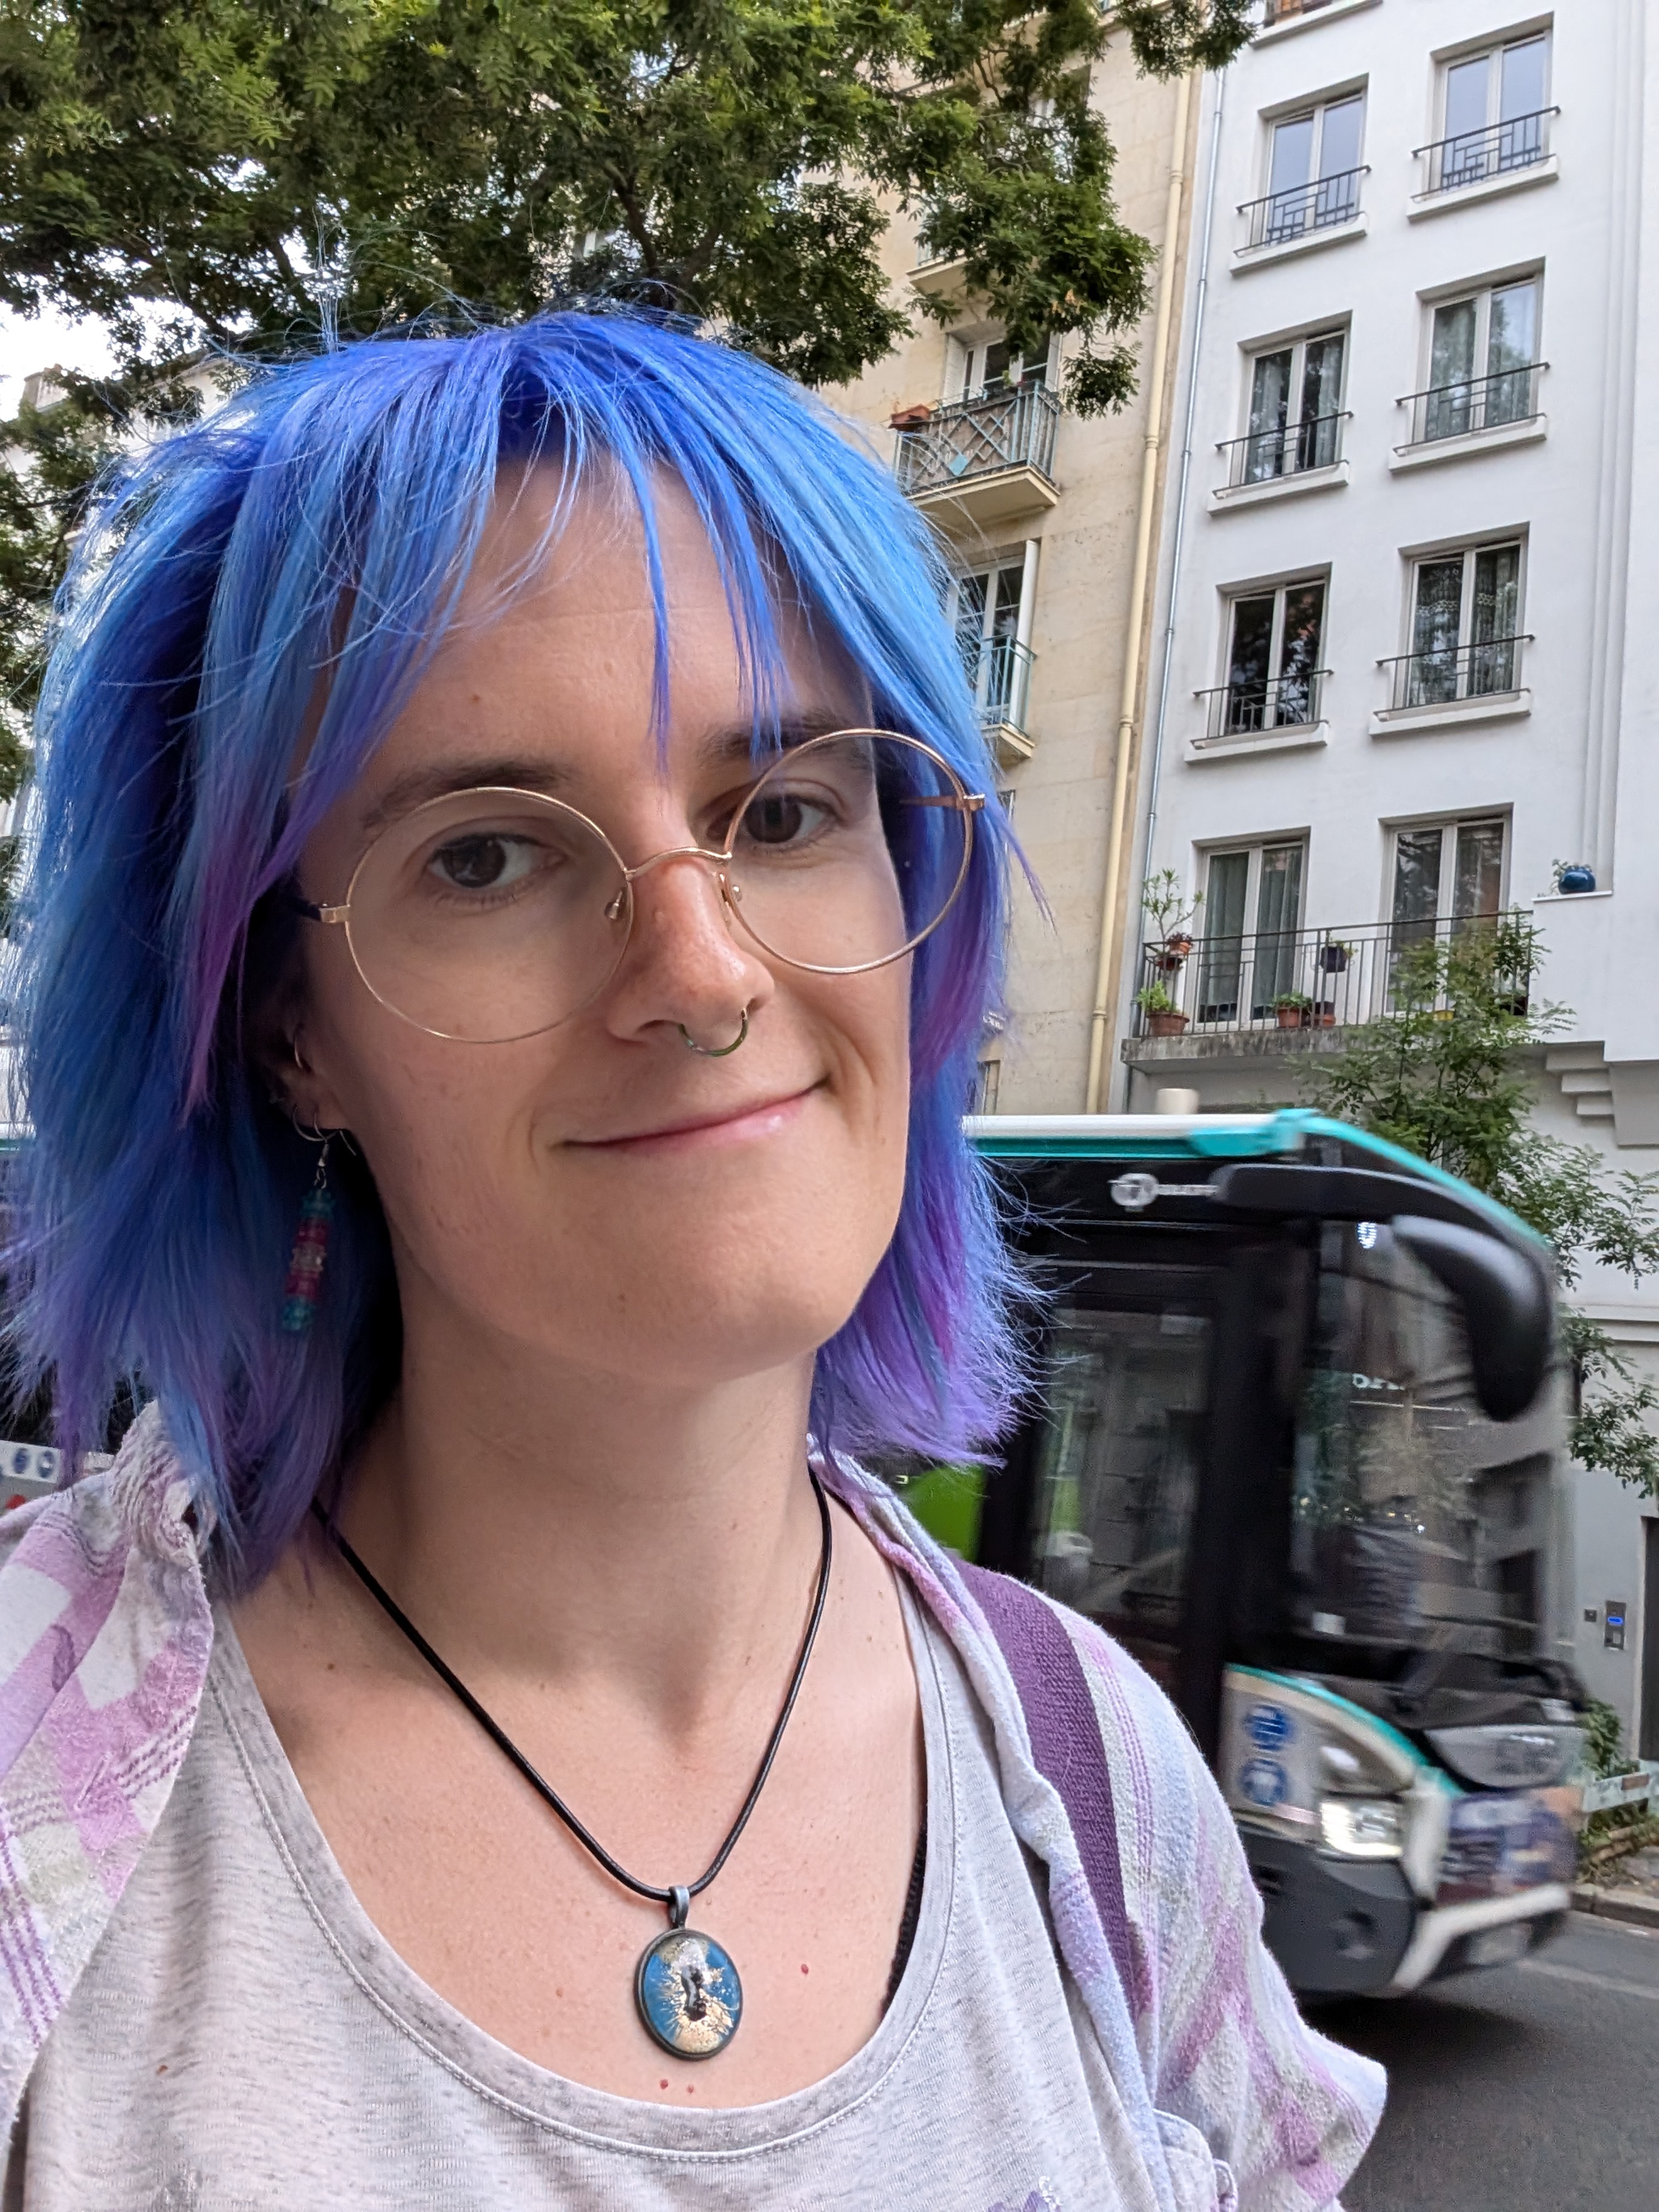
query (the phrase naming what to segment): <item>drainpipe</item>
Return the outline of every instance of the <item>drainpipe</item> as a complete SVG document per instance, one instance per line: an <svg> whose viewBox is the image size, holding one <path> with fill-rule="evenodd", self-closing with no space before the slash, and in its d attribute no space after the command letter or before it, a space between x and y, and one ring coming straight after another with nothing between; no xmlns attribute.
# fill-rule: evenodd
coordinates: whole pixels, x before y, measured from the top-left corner
<svg viewBox="0 0 1659 2212"><path fill-rule="evenodd" d="M1164 244L1156 300L1149 381L1150 385L1116 748L1085 1109L1091 1114L1100 1110L1121 945L1117 913L1127 832L1130 796L1129 773L1141 672L1141 644L1150 578L1157 477L1162 444L1165 369L1173 301L1176 249L1186 174L1184 166L1191 89L1203 73L1194 72L1182 81L1178 91ZM1194 359L1208 271L1209 239L1216 181L1216 149L1212 145L1194 331ZM1187 459L1190 459L1192 422L1189 407Z"/></svg>

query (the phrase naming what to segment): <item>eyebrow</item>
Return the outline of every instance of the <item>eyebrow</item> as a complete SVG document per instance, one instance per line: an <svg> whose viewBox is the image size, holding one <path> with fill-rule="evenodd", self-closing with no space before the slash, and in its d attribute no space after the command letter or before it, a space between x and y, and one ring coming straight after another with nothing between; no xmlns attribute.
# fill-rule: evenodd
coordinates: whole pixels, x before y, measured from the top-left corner
<svg viewBox="0 0 1659 2212"><path fill-rule="evenodd" d="M463 763L446 763L413 769L393 781L362 817L361 834L371 837L386 823L439 799L471 789L512 789L559 796L577 781L576 772L567 763L517 754ZM733 722L711 727L694 741L693 748L700 763L716 766L739 760L757 760L754 724ZM777 724L778 750L784 750L848 726L845 714L824 709L780 717ZM763 766L770 748L758 757Z"/></svg>

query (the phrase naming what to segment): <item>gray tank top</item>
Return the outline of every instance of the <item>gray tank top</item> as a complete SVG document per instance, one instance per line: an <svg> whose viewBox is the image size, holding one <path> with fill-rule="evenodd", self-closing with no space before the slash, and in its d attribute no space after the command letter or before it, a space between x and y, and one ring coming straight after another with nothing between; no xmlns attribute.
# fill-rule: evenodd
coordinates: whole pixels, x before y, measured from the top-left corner
<svg viewBox="0 0 1659 2212"><path fill-rule="evenodd" d="M761 2106L669 2112L569 2082L517 2055L473 2025L419 1979L379 1934L349 1889L302 1795L222 1614L200 1723L167 1808L33 2072L0 2197L4 2212L286 2212L348 2205L356 2212L518 2212L552 2206L592 2212L801 2212L828 2206L908 2212L1156 2212L1156 2196L1081 2001L1060 1965L1031 1870L1003 1809L990 1729L949 1643L904 1593L923 1710L927 1785L927 1865L914 1946L893 2002L864 2049L817 2085Z"/></svg>

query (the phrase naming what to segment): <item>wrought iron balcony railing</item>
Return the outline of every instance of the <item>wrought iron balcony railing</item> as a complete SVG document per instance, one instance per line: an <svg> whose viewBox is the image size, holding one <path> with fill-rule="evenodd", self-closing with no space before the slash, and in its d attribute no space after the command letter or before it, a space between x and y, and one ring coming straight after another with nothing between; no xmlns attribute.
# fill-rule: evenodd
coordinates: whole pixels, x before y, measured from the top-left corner
<svg viewBox="0 0 1659 2212"><path fill-rule="evenodd" d="M1298 424L1253 433L1238 439L1218 442L1218 450L1227 455L1227 489L1267 482L1333 465L1341 458L1342 425L1352 417L1348 410L1305 419Z"/></svg>
<svg viewBox="0 0 1659 2212"><path fill-rule="evenodd" d="M1051 477L1055 430L1060 410L1060 403L1046 386L1026 380L1017 385L935 409L926 420L899 430L895 468L900 488L908 496L917 496L992 473L1027 466L1046 477Z"/></svg>
<svg viewBox="0 0 1659 2212"><path fill-rule="evenodd" d="M1006 727L1024 734L1026 731L1030 672L1036 657L1029 647L1010 637L986 640L969 661L968 672L974 689L981 726L987 728Z"/></svg>
<svg viewBox="0 0 1659 2212"><path fill-rule="evenodd" d="M1536 420L1539 415L1538 395L1540 374L1549 364L1538 361L1486 376L1443 384L1404 398L1397 404L1412 408L1410 434L1401 452L1443 440Z"/></svg>
<svg viewBox="0 0 1659 2212"><path fill-rule="evenodd" d="M1531 634L1520 634L1452 647L1437 648L1382 660L1378 665L1390 671L1391 708L1401 709L1514 694L1522 688L1522 649L1533 641Z"/></svg>
<svg viewBox="0 0 1659 2212"><path fill-rule="evenodd" d="M1560 112L1559 106L1550 106L1470 132L1461 133L1413 150L1425 162L1425 195L1437 194L1534 166L1549 157L1552 118Z"/></svg>
<svg viewBox="0 0 1659 2212"><path fill-rule="evenodd" d="M1361 181L1369 170L1364 166L1243 204L1237 211L1246 218L1248 249L1284 243L1354 220L1360 211Z"/></svg>
<svg viewBox="0 0 1659 2212"><path fill-rule="evenodd" d="M1208 936L1193 939L1184 955L1157 944L1142 948L1142 988L1137 996L1132 1034L1138 1037L1191 1035L1196 1037L1327 1029L1372 1022L1397 1009L1403 960L1418 948L1436 942L1443 946L1469 931L1497 928L1505 917L1488 915ZM1515 1012L1525 1012L1530 975L1516 975L1512 1003Z"/></svg>
<svg viewBox="0 0 1659 2212"><path fill-rule="evenodd" d="M1320 720L1322 681L1331 672L1320 668L1264 681L1237 683L1198 692L1194 696L1206 702L1206 738L1216 739L1312 726Z"/></svg>

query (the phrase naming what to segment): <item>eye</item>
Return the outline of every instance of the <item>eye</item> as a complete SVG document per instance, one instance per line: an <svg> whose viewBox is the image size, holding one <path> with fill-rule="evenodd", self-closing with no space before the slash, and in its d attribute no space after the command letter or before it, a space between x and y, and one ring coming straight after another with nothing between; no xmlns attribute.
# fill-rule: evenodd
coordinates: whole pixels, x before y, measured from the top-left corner
<svg viewBox="0 0 1659 2212"><path fill-rule="evenodd" d="M809 842L832 824L832 811L822 800L787 788L763 791L745 810L741 826L742 842L750 847L775 851Z"/></svg>
<svg viewBox="0 0 1659 2212"><path fill-rule="evenodd" d="M521 881L534 864L529 841L499 832L479 832L455 837L435 850L428 864L429 871L448 887L466 890L501 890Z"/></svg>

